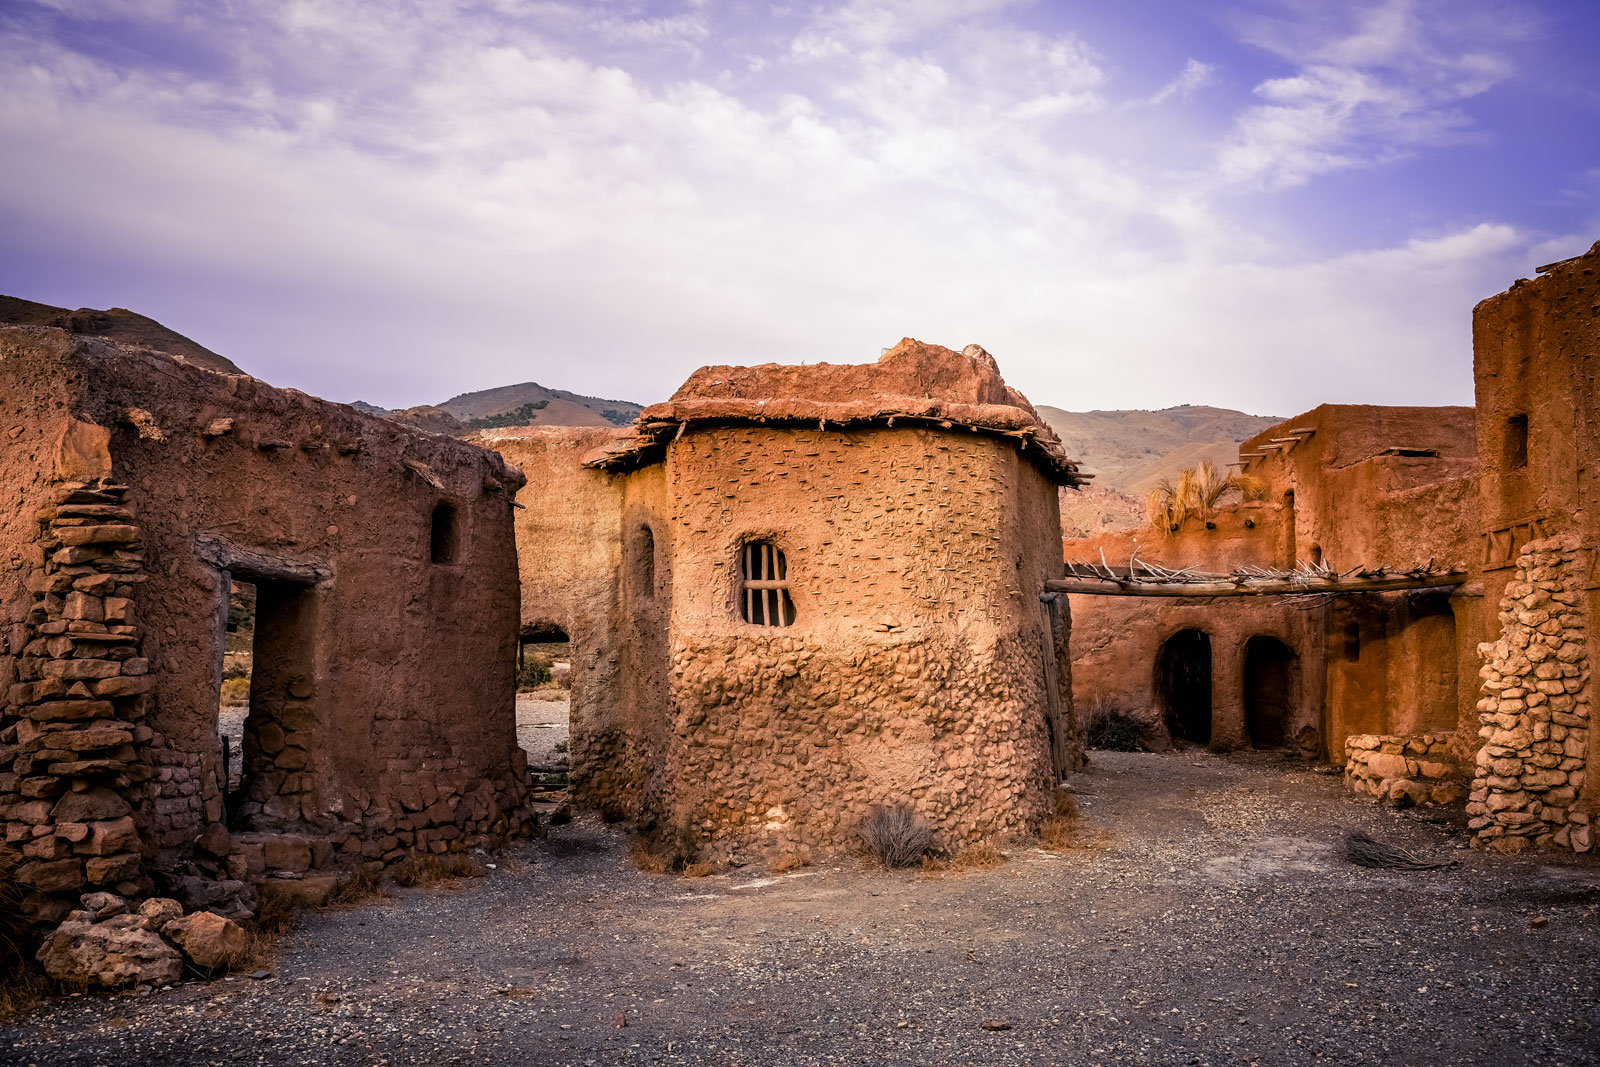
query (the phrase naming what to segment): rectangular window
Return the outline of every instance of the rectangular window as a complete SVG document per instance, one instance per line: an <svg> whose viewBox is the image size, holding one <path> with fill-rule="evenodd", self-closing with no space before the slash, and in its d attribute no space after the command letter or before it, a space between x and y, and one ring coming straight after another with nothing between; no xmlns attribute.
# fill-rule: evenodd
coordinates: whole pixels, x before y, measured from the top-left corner
<svg viewBox="0 0 1600 1067"><path fill-rule="evenodd" d="M1528 415L1520 414L1508 418L1506 440L1506 466L1510 469L1526 468L1528 461Z"/></svg>
<svg viewBox="0 0 1600 1067"><path fill-rule="evenodd" d="M741 551L741 573L740 608L743 621L762 626L791 626L795 620L796 613L789 589L785 554L770 542L754 541L745 544Z"/></svg>

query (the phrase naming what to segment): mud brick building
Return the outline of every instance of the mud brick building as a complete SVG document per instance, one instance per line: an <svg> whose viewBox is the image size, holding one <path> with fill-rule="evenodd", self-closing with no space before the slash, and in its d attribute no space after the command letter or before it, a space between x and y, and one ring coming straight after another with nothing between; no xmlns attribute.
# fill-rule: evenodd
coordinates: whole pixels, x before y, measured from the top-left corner
<svg viewBox="0 0 1600 1067"><path fill-rule="evenodd" d="M19 877L34 892L29 905L46 916L92 886L139 893L174 872L214 880L258 880L271 868L384 862L413 849L439 851L498 841L526 826L526 763L514 740L513 676L519 599L511 502L523 479L491 452L236 375L219 374L164 355L36 327L0 328L0 493L0 695L0 831L25 857ZM259 596L241 786L229 797L217 726L223 630L231 581L254 582Z"/></svg>
<svg viewBox="0 0 1600 1067"><path fill-rule="evenodd" d="M1177 738L1223 748L1288 746L1309 757L1342 754L1350 735L1451 732L1471 713L1475 695L1457 686L1457 677L1475 670L1480 596L1466 574L1453 587L1311 599L1268 597L1170 599L1074 596L1076 700L1081 708L1099 701L1144 715ZM1478 549L1472 518L1477 489L1473 409L1323 405L1241 443L1241 468L1260 483L1261 499L1223 505L1211 516L1187 518L1177 530L1146 530L1065 543L1064 555L1125 563L1130 559L1217 573L1242 568L1293 569L1299 561L1341 572L1362 565L1457 567L1467 570Z"/></svg>
<svg viewBox="0 0 1600 1067"><path fill-rule="evenodd" d="M1558 263L1476 306L1473 327L1481 486L1481 563L1486 602L1491 613L1483 655L1473 787L1468 809L1481 844L1509 852L1544 843L1588 852L1594 845L1593 821L1600 808L1600 783L1591 771L1600 755L1593 724L1590 636L1600 593L1600 417L1595 384L1600 370L1600 244L1584 255Z"/></svg>
<svg viewBox="0 0 1600 1067"><path fill-rule="evenodd" d="M573 642L572 777L582 800L645 820L693 829L720 855L767 848L847 845L871 804L908 803L935 825L943 849L1033 829L1045 812L1056 775L1082 758L1071 716L1065 598L1041 601L1041 581L1061 574L1057 486L1077 482L1076 470L1023 396L1005 386L993 358L975 345L960 353L907 339L874 364L702 368L668 402L647 408L632 431L499 430L489 442L545 489L547 504L519 512L524 624L530 633L560 632Z"/></svg>

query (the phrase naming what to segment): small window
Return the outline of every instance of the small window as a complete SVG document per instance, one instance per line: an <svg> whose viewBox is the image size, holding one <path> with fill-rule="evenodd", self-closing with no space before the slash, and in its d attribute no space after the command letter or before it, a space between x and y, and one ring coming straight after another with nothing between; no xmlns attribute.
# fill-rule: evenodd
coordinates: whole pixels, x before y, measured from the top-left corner
<svg viewBox="0 0 1600 1067"><path fill-rule="evenodd" d="M1344 656L1347 661L1355 662L1360 658L1361 642L1360 624L1352 622L1345 625L1344 630Z"/></svg>
<svg viewBox="0 0 1600 1067"><path fill-rule="evenodd" d="M766 540L745 543L741 551L741 573L740 608L743 621L762 626L791 626L796 615L789 588L786 559L782 550Z"/></svg>
<svg viewBox="0 0 1600 1067"><path fill-rule="evenodd" d="M433 509L431 521L430 550L431 561L436 564L453 562L457 558L459 537L457 508L447 503L440 503Z"/></svg>
<svg viewBox="0 0 1600 1067"><path fill-rule="evenodd" d="M1506 441L1506 464L1509 469L1526 468L1528 461L1528 417L1525 413L1508 418Z"/></svg>
<svg viewBox="0 0 1600 1067"><path fill-rule="evenodd" d="M649 526L641 526L634 545L634 567L635 595L646 599L653 598L655 591L655 542L653 532Z"/></svg>

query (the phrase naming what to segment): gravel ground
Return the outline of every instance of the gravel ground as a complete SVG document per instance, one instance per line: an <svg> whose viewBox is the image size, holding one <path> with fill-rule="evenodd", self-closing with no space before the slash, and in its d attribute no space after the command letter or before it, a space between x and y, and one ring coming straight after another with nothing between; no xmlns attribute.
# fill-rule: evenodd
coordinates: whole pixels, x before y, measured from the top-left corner
<svg viewBox="0 0 1600 1067"><path fill-rule="evenodd" d="M569 695L566 690L546 689L528 693L518 693L516 700L517 733L519 746L527 752L530 764L539 766L566 761L565 745L569 737ZM563 748L559 754L556 750L558 745Z"/></svg>
<svg viewBox="0 0 1600 1067"><path fill-rule="evenodd" d="M453 1067L470 1064L1302 1064L1491 1065L1600 1063L1600 864L1570 855L1491 857L1464 850L1458 828L1365 805L1328 778L1266 756L1095 754L1095 769L1073 779L1087 823L1109 835L1105 849L1057 855L1019 848L1000 869L937 877L822 866L775 878L747 869L697 880L639 874L625 860L626 836L587 817L553 830L549 839L495 858L497 869L462 890L407 890L385 904L311 916L283 944L273 979L194 983L146 995L57 1000L0 1032L0 1062L81 1065L318 1064ZM1460 866L1428 873L1375 871L1346 865L1334 851L1344 825Z"/></svg>

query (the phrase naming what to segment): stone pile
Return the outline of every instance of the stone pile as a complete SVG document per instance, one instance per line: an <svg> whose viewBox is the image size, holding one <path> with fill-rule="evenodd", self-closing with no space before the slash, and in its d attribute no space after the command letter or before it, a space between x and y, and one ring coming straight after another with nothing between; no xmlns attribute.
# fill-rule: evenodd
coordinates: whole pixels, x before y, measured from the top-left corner
<svg viewBox="0 0 1600 1067"><path fill-rule="evenodd" d="M248 936L243 928L225 918L203 910L186 916L177 900L151 897L135 907L118 895L105 892L82 894L80 905L42 944L36 957L50 977L108 988L176 983L182 976L185 958L207 973L228 968L247 948Z"/></svg>
<svg viewBox="0 0 1600 1067"><path fill-rule="evenodd" d="M6 843L23 853L16 879L31 892L26 907L36 914L57 918L67 908L49 896L92 886L114 887L125 894L140 892L142 840L126 794L157 773L139 756L154 736L144 720L151 683L149 662L140 655L140 630L132 599L144 576L141 531L122 502L126 487L68 482L56 491L53 504L37 514L40 526L29 587L35 600L24 625L7 634L8 652L15 656L15 682L6 693L0 732L0 820Z"/></svg>
<svg viewBox="0 0 1600 1067"><path fill-rule="evenodd" d="M1345 782L1352 790L1401 806L1450 806L1460 804L1468 794L1462 781L1465 777L1455 751L1456 736L1451 733L1426 733L1414 735L1353 735L1346 740Z"/></svg>
<svg viewBox="0 0 1600 1067"><path fill-rule="evenodd" d="M1577 542L1568 536L1529 542L1518 558L1515 578L1505 587L1500 607L1500 640L1479 645L1483 696L1477 704L1484 744L1477 754L1475 776L1468 807L1475 845L1509 853L1548 843L1586 853L1594 846L1590 806L1578 800L1585 778L1591 714L1588 689L1589 669L1582 604L1582 559Z"/></svg>

